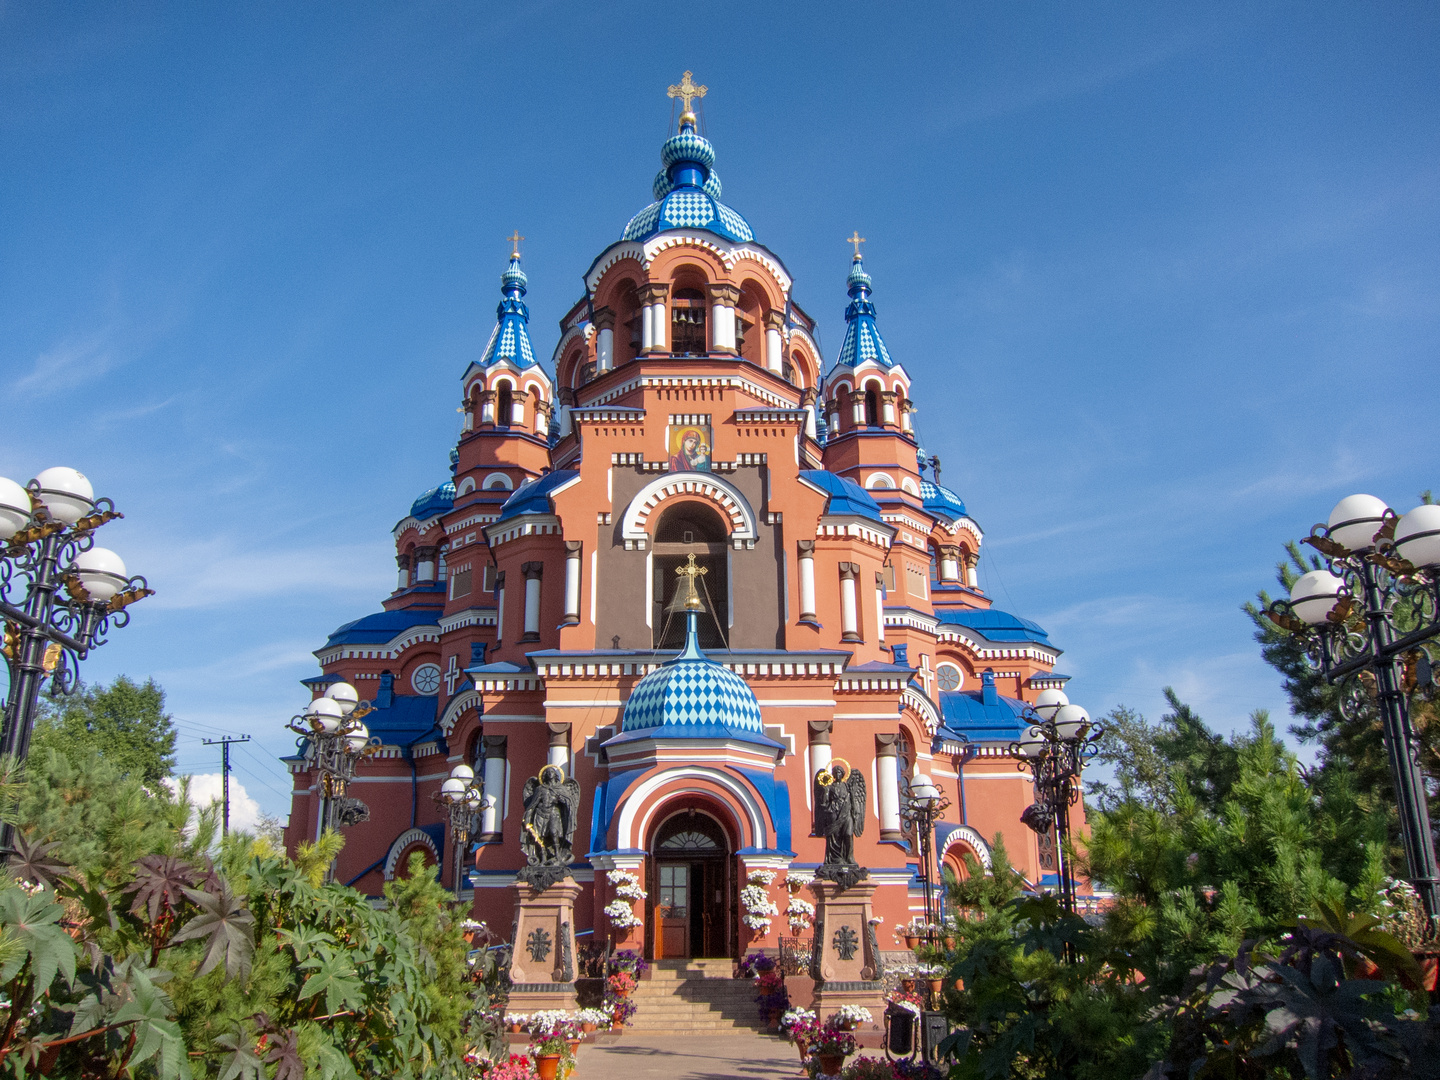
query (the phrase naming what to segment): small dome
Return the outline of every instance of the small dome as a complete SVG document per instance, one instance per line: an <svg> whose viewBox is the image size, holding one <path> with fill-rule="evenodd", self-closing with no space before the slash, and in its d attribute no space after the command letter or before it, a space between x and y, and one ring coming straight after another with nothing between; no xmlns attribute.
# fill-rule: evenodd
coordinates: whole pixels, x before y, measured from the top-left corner
<svg viewBox="0 0 1440 1080"><path fill-rule="evenodd" d="M684 162L696 164L707 170L713 167L715 160L715 150L710 142L687 126L666 141L662 147L662 165L667 170L677 163Z"/></svg>
<svg viewBox="0 0 1440 1080"><path fill-rule="evenodd" d="M760 708L755 695L741 676L707 658L699 648L696 627L697 612L686 611L687 631L685 648L681 653L641 679L632 692L623 711L621 737L639 732L650 733L663 729L678 737L742 738L753 741L769 741L764 734Z"/></svg>
<svg viewBox="0 0 1440 1080"><path fill-rule="evenodd" d="M754 242L754 232L743 216L721 202L721 183L713 170L715 151L709 141L694 130L694 117L687 114L682 120L682 129L662 146L662 169L652 184L653 202L633 217L622 231L622 240L643 242L658 233L673 229L704 229L733 242L745 243Z"/></svg>
<svg viewBox="0 0 1440 1080"><path fill-rule="evenodd" d="M447 481L424 492L412 504L410 515L420 520L424 520L449 510L453 505L456 490L453 481Z"/></svg>
<svg viewBox="0 0 1440 1080"><path fill-rule="evenodd" d="M958 495L949 489L922 478L920 484L923 506L927 511L952 521L968 516L964 502Z"/></svg>
<svg viewBox="0 0 1440 1080"><path fill-rule="evenodd" d="M862 257L857 254L852 261L852 267L847 278L847 289L853 290L858 286L862 286L867 290L873 287L873 281L864 268Z"/></svg>

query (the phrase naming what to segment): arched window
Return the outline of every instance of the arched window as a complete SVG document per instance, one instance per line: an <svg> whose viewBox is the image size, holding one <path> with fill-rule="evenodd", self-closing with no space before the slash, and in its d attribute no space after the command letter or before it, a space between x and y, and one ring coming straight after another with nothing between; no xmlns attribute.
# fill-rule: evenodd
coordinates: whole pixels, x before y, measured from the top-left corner
<svg viewBox="0 0 1440 1080"><path fill-rule="evenodd" d="M705 574L695 579L702 610L698 620L698 630L701 648L724 649L729 636L726 526L716 512L699 503L681 502L666 510L655 529L653 543L653 588L652 633L654 648L677 649L683 646L686 626L685 602L689 594L685 579L675 572L693 555Z"/></svg>
<svg viewBox="0 0 1440 1080"><path fill-rule="evenodd" d="M707 352L706 323L707 310L704 295L700 290L692 288L676 289L672 299L672 330L671 353L676 356L703 356Z"/></svg>
<svg viewBox="0 0 1440 1080"><path fill-rule="evenodd" d="M499 388L497 395L496 408L496 427L510 427L513 411L513 396L510 384L504 382Z"/></svg>
<svg viewBox="0 0 1440 1080"><path fill-rule="evenodd" d="M878 426L880 422L879 399L878 393L872 385L866 388L864 397L865 419L866 425L871 427Z"/></svg>

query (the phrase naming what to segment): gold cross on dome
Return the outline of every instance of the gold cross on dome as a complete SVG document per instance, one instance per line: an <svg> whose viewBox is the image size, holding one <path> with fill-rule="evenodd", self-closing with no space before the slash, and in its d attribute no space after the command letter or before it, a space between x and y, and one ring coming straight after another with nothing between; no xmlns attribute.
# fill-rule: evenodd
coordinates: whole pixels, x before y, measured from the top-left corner
<svg viewBox="0 0 1440 1080"><path fill-rule="evenodd" d="M688 562L676 569L676 574L686 578L689 592L685 604L686 608L700 609L702 605L696 591L696 578L708 574L708 569L697 565L694 554L690 553L688 557Z"/></svg>
<svg viewBox="0 0 1440 1080"><path fill-rule="evenodd" d="M851 238L847 238L846 242L853 244L855 248L855 255L858 259L860 255L860 245L866 241L866 238L860 237L857 230L854 230Z"/></svg>
<svg viewBox="0 0 1440 1080"><path fill-rule="evenodd" d="M508 242L512 245L512 258L519 258L519 243L525 239L516 229L511 237L506 238Z"/></svg>
<svg viewBox="0 0 1440 1080"><path fill-rule="evenodd" d="M692 99L702 98L708 93L708 87L701 85L696 85L692 80L692 71L685 71L679 84L669 86L667 93L668 98L680 98L685 112L690 112Z"/></svg>

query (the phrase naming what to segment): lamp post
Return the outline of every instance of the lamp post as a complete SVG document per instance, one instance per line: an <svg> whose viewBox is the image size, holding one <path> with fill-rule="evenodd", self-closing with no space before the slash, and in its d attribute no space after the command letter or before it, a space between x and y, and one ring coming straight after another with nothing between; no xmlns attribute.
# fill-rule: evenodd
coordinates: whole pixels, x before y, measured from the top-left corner
<svg viewBox="0 0 1440 1080"><path fill-rule="evenodd" d="M1069 808L1078 801L1084 761L1096 754L1103 727L1092 722L1086 709L1070 703L1062 690L1042 690L1032 710L1040 722L1030 726L1021 740L1011 745L1010 753L1019 759L1018 769L1032 772L1034 779L1034 803L1022 814L1021 821L1038 834L1045 835L1054 827L1057 836L1056 863L1061 905L1068 914L1076 912L1076 889L1071 866L1064 850L1069 839Z"/></svg>
<svg viewBox="0 0 1440 1080"><path fill-rule="evenodd" d="M311 701L302 714L292 718L288 727L300 735L299 746L312 757L313 767L320 777L321 805L317 821L317 840L327 831L360 823L369 818L369 808L360 800L347 797L347 792L360 760L377 752L362 718L371 711L370 703L359 700L355 687L345 681L331 685L326 695ZM333 862L327 870L327 881L333 876Z"/></svg>
<svg viewBox="0 0 1440 1080"><path fill-rule="evenodd" d="M1418 740L1411 720L1405 682L1408 661L1433 672L1429 655L1419 646L1440 636L1440 506L1423 504L1401 517L1374 495L1351 495L1335 505L1326 524L1316 524L1304 541L1323 555L1327 567L1303 574L1291 587L1289 599L1273 602L1264 614L1272 623L1296 638L1327 681L1341 688L1339 707L1345 718L1353 720L1377 708L1392 776L1409 875L1433 927L1440 918L1440 885Z"/></svg>
<svg viewBox="0 0 1440 1080"><path fill-rule="evenodd" d="M433 798L438 808L447 815L454 849L454 889L457 902L461 899L463 879L463 859L472 831L473 816L480 810L482 799L481 791L475 784L475 771L468 765L461 764L454 767Z"/></svg>
<svg viewBox="0 0 1440 1080"><path fill-rule="evenodd" d="M933 903L931 865L935 822L951 804L927 774L919 773L911 780L906 798L901 808L901 820L907 831L912 829L916 832L920 853L920 875L924 894L925 914L927 927L934 927L938 921Z"/></svg>
<svg viewBox="0 0 1440 1080"><path fill-rule="evenodd" d="M5 620L2 653L7 661L9 680L0 739L0 755L18 764L27 758L42 683L49 678L51 695L74 693L78 684L78 666L90 650L104 643L109 630L129 623L128 605L153 593L143 577L128 575L123 560L111 550L94 546L94 530L121 516L108 498L95 499L90 481L75 469L57 467L44 470L25 486L0 477L0 615ZM0 826L0 858L13 851L13 825Z"/></svg>

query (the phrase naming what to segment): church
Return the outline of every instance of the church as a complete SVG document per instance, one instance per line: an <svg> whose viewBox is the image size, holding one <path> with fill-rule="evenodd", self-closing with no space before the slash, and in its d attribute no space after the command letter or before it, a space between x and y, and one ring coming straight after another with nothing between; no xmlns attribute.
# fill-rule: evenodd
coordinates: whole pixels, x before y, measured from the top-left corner
<svg viewBox="0 0 1440 1080"><path fill-rule="evenodd" d="M323 673L304 681L316 699L343 680L367 700L370 747L347 790L369 810L347 827L334 878L374 896L420 850L481 921L508 929L525 852L527 781L546 773L579 783L569 873L578 887L574 932L600 944L624 940L651 958L737 957L803 931L805 913L787 905L786 884L809 880L827 850L817 818L831 778L857 774L864 797L852 851L875 887L874 910L882 937L924 913L924 881L947 867L963 876L966 854L988 865L993 839L1002 832L1012 862L1036 887L1055 882L1055 841L1022 825L1033 787L1011 748L1027 727L1026 704L1066 682L1054 669L1060 651L1038 624L996 608L976 579L985 534L916 440L917 400L944 415L948 387L913 388L902 358L888 349L857 233L845 280L844 339L836 356L821 354L815 320L795 302L790 271L723 196L714 147L701 133L692 102L704 92L687 75L670 93L683 104L677 131L663 143L649 201L584 271L584 290L562 319L548 361L535 348L525 298L530 287L517 244L501 276L496 322L487 346L460 375L462 429L441 483L419 495L393 529L398 579L378 611L340 626L316 652ZM295 783L286 846L316 839L322 788L313 745L304 737L286 762ZM435 795L457 765L473 768L478 801L462 847ZM948 803L923 847L905 813L915 779L929 777ZM435 402L436 423L450 423L454 402Z"/></svg>

